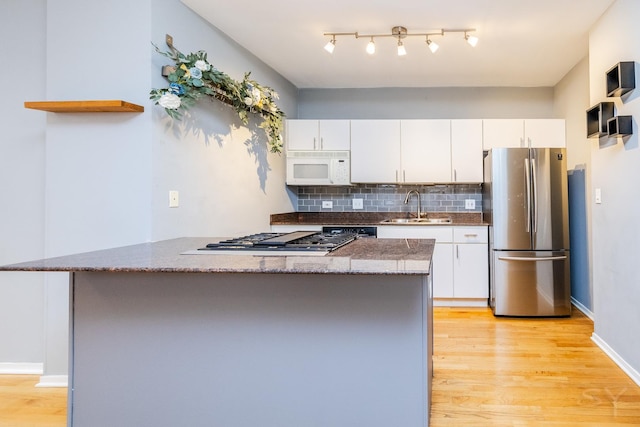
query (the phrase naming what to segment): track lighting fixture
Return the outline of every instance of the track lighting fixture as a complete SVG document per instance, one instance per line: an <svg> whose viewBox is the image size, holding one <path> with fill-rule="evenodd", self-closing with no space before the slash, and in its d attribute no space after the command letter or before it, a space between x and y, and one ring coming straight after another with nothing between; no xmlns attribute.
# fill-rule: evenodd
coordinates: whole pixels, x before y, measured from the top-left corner
<svg viewBox="0 0 640 427"><path fill-rule="evenodd" d="M372 34L360 34L357 32L331 33L324 33L325 36L331 36L331 40L324 47L330 54L335 50L336 36L352 36L356 38L369 38L370 40L366 47L366 52L371 55L376 52L376 46L373 38L392 37L397 38L397 52L398 56L404 56L407 52L404 44L403 39L407 37L418 36L426 37L426 43L431 52L434 53L439 49L439 45L433 41L430 37L437 36L443 36L447 33L463 33L465 41L475 48L478 42L478 37L468 34L477 31L473 28L461 29L442 29L429 32L415 33L409 33L405 27L401 26L393 26L390 33Z"/></svg>

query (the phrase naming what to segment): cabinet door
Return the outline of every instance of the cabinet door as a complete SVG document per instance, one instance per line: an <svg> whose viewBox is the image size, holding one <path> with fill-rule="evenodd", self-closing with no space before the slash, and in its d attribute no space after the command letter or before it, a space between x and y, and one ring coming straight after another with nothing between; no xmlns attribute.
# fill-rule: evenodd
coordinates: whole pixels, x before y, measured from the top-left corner
<svg viewBox="0 0 640 427"><path fill-rule="evenodd" d="M566 147L565 125L565 120L561 119L529 119L524 121L525 139L528 147L529 143L531 147L540 148L548 147L557 148L562 148Z"/></svg>
<svg viewBox="0 0 640 427"><path fill-rule="evenodd" d="M489 293L488 278L488 244L455 244L453 254L453 278L454 282L453 296L456 298L488 298Z"/></svg>
<svg viewBox="0 0 640 427"><path fill-rule="evenodd" d="M436 243L434 246L434 251L432 259L433 266L432 270L433 276L433 298L450 298L454 297L453 253L453 244L449 243Z"/></svg>
<svg viewBox="0 0 640 427"><path fill-rule="evenodd" d="M492 148L505 147L524 147L524 120L520 119L489 119L483 121L483 149L488 150Z"/></svg>
<svg viewBox="0 0 640 427"><path fill-rule="evenodd" d="M400 120L352 120L351 125L351 183L393 183L398 182L400 170Z"/></svg>
<svg viewBox="0 0 640 427"><path fill-rule="evenodd" d="M318 139L319 131L319 120L286 120L286 146L287 150L314 150L319 149L319 143Z"/></svg>
<svg viewBox="0 0 640 427"><path fill-rule="evenodd" d="M483 182L483 147L482 120L451 120L451 156L452 182L469 183L476 183Z"/></svg>
<svg viewBox="0 0 640 427"><path fill-rule="evenodd" d="M401 120L401 135L400 139L402 175L399 179L403 182L412 183L441 183L451 182L451 127L450 120Z"/></svg>
<svg viewBox="0 0 640 427"><path fill-rule="evenodd" d="M324 150L333 150L346 151L350 150L350 120L319 120L319 139L320 137L319 149Z"/></svg>

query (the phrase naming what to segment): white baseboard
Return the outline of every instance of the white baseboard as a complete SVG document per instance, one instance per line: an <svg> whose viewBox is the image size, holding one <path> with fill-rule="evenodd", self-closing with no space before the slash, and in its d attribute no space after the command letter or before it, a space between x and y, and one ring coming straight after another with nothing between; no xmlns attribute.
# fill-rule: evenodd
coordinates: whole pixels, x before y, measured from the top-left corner
<svg viewBox="0 0 640 427"><path fill-rule="evenodd" d="M56 387L68 387L68 375L41 375L39 384L38 382L35 387L41 388Z"/></svg>
<svg viewBox="0 0 640 427"><path fill-rule="evenodd" d="M486 298L479 299L449 298L434 298L433 305L436 307L488 307L488 302Z"/></svg>
<svg viewBox="0 0 640 427"><path fill-rule="evenodd" d="M619 367L640 387L640 373L632 367L619 355L603 340L594 332L591 337L592 341L594 341Z"/></svg>
<svg viewBox="0 0 640 427"><path fill-rule="evenodd" d="M593 321L594 321L594 313L585 306L578 301L572 297L571 299L571 303L580 311L586 316Z"/></svg>
<svg viewBox="0 0 640 427"><path fill-rule="evenodd" d="M0 374L27 375L43 375L43 363L0 363Z"/></svg>

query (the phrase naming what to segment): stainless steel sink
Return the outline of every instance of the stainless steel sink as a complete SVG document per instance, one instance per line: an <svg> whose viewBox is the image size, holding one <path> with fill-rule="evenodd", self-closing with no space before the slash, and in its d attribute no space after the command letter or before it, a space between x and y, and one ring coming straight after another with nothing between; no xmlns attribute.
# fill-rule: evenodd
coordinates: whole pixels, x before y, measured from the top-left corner
<svg viewBox="0 0 640 427"><path fill-rule="evenodd" d="M452 223L451 218L392 218L381 221L382 224L406 224L410 225L423 224L448 224Z"/></svg>

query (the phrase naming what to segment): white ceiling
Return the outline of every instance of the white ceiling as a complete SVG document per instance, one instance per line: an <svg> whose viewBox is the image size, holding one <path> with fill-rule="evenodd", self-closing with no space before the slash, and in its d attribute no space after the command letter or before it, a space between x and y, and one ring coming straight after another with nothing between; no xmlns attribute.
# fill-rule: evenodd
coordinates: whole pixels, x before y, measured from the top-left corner
<svg viewBox="0 0 640 427"><path fill-rule="evenodd" d="M397 2L376 0L273 0L269 1L241 0L182 0L185 4L300 88L425 87L468 86L515 86L522 87L553 86L588 53L588 30L615 0L406 0ZM372 57L364 52L368 39L339 36L333 56L322 49L329 39L324 32L390 33L392 26L405 26L411 34L446 28L475 28L479 43L474 49L464 42L463 34L452 33L433 38L441 47L435 55L427 49L424 37L409 37L404 40L408 56L396 56L396 41L392 38L376 39L377 51ZM214 60L215 52L208 55Z"/></svg>

